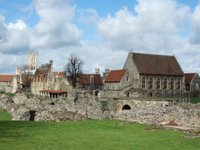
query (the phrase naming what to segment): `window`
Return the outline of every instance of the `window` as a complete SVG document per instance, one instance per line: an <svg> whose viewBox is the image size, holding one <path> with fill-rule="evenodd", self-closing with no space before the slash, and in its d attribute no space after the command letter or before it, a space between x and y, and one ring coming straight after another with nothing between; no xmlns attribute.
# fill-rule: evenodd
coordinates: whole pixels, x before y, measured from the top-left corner
<svg viewBox="0 0 200 150"><path fill-rule="evenodd" d="M145 89L145 83L146 85L145 78L146 77L143 77L142 80L142 89Z"/></svg>
<svg viewBox="0 0 200 150"><path fill-rule="evenodd" d="M172 78L170 82L170 89L173 90L174 88L174 79Z"/></svg>
<svg viewBox="0 0 200 150"><path fill-rule="evenodd" d="M167 78L164 78L163 83L163 89L167 89Z"/></svg>
<svg viewBox="0 0 200 150"><path fill-rule="evenodd" d="M129 81L129 76L126 76L126 81Z"/></svg>
<svg viewBox="0 0 200 150"><path fill-rule="evenodd" d="M179 78L176 83L176 86L178 90L180 89L180 85L181 81L180 78Z"/></svg>
<svg viewBox="0 0 200 150"><path fill-rule="evenodd" d="M195 83L195 90L199 90L199 83Z"/></svg>
<svg viewBox="0 0 200 150"><path fill-rule="evenodd" d="M156 85L156 89L160 89L160 78L157 78Z"/></svg>
<svg viewBox="0 0 200 150"><path fill-rule="evenodd" d="M153 79L151 77L149 80L149 89L152 89L153 87Z"/></svg>

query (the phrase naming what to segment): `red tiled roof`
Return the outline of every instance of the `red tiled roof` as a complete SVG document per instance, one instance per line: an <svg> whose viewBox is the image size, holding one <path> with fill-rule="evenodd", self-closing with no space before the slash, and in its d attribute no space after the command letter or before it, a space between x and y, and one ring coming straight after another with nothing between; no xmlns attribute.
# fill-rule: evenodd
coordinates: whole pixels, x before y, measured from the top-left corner
<svg viewBox="0 0 200 150"><path fill-rule="evenodd" d="M116 82L120 82L124 75L127 70L112 70L112 72L111 70L105 80L105 83L111 83Z"/></svg>
<svg viewBox="0 0 200 150"><path fill-rule="evenodd" d="M55 93L66 93L66 91L60 90L40 90L40 92Z"/></svg>
<svg viewBox="0 0 200 150"><path fill-rule="evenodd" d="M15 75L0 75L0 82L11 82L14 76Z"/></svg>
<svg viewBox="0 0 200 150"><path fill-rule="evenodd" d="M79 78L79 82L83 85L89 85L90 83L90 79L92 75L94 78L94 84L97 85L102 85L103 83L102 79L100 75L101 74L81 74Z"/></svg>
<svg viewBox="0 0 200 150"><path fill-rule="evenodd" d="M190 83L194 77L195 77L196 73L187 73L183 74L185 75L185 84L190 84Z"/></svg>
<svg viewBox="0 0 200 150"><path fill-rule="evenodd" d="M175 57L175 56L158 55L146 54L136 53L132 53L132 57L140 74L157 75L164 75L183 76L184 74L180 66Z"/></svg>

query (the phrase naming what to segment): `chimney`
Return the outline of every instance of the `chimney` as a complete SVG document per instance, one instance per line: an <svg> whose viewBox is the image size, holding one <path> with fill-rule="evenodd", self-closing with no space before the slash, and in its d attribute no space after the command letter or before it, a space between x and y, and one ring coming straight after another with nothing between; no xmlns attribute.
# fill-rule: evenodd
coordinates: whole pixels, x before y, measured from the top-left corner
<svg viewBox="0 0 200 150"><path fill-rule="evenodd" d="M109 69L105 69L105 73L104 71L103 76L105 78L109 75L107 74L111 71Z"/></svg>
<svg viewBox="0 0 200 150"><path fill-rule="evenodd" d="M95 68L95 74L99 74L100 73L100 69L99 68Z"/></svg>

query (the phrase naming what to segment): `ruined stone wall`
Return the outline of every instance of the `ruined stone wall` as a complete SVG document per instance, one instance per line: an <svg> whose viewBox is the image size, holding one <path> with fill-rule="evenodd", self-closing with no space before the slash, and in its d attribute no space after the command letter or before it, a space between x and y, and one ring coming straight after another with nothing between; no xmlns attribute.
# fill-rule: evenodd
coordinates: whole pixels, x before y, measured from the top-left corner
<svg viewBox="0 0 200 150"><path fill-rule="evenodd" d="M35 112L34 120L37 121L54 121L75 120L84 120L89 118L94 119L102 119L103 117L100 101L95 97L88 93L83 93L75 91L71 91L67 98L63 97L61 97L54 99L46 98L38 96L30 97L23 93L17 93L15 97L13 98L3 95L0 96L0 108L7 110L12 116L14 121L15 120L30 120L31 115L30 111Z"/></svg>
<svg viewBox="0 0 200 150"><path fill-rule="evenodd" d="M158 125L163 122L172 120L176 122L179 125L186 127L199 127L200 129L200 103L198 104L184 103L178 103L166 101L154 101L128 100L116 100L118 101L113 101L111 105L115 105L113 106L108 106L112 108L116 108L112 111L113 117L113 118L118 119L142 123L152 124L156 124ZM132 108L129 110L122 110L124 105L128 105Z"/></svg>

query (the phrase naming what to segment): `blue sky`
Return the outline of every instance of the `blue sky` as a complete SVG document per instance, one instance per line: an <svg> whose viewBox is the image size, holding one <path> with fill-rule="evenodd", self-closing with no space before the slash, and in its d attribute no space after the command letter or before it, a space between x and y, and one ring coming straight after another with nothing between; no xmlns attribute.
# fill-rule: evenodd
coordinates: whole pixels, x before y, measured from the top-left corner
<svg viewBox="0 0 200 150"><path fill-rule="evenodd" d="M0 51L0 72L5 73L14 73L16 65L21 65L27 63L26 55L30 49L39 51L39 60L40 64L48 62L50 59L54 60L54 68L57 70L63 70L66 58L72 53L78 53L85 63L84 72L93 72L96 67L100 68L102 72L105 68L116 69L121 69L130 49L137 52L163 54L176 56L181 66L185 72L200 72L200 40L198 35L200 34L200 0L136 0L59 0L0 0L0 35L6 38L1 44Z"/></svg>

